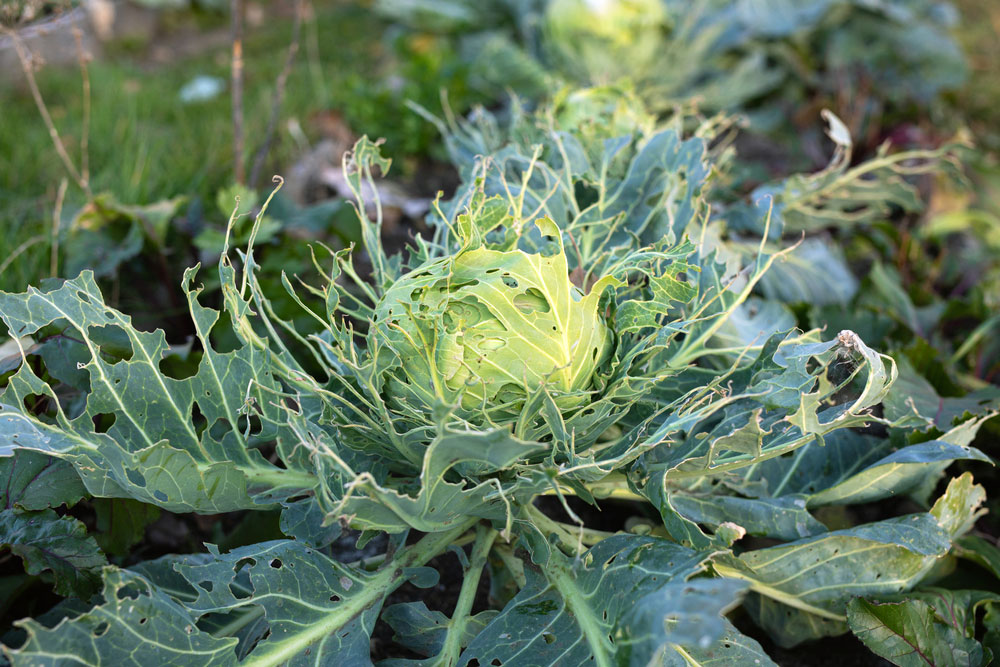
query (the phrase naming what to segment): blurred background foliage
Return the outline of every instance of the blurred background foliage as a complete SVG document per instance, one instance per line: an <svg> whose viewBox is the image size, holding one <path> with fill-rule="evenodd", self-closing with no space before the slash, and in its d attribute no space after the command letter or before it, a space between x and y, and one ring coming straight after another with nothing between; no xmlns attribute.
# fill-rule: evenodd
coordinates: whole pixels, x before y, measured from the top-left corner
<svg viewBox="0 0 1000 667"><path fill-rule="evenodd" d="M625 0L617 4L595 0L374 0L363 2L246 3L244 10L243 170L252 170L249 184L234 171L230 82L232 16L220 0L73 1L22 0L3 4L3 56L0 185L0 290L13 291L92 267L108 288L112 302L181 343L190 332L175 290L184 267L214 258L237 195L244 215L259 207L275 173L287 178L260 233L265 276L310 271L303 239L345 248L358 234L345 203L339 157L360 133L385 139L386 153L395 159L390 231L404 244L438 190L453 191L459 180L428 113L451 122L478 108L507 123L513 109L538 105L576 87L616 83L636 91L638 106L653 119L721 115L734 154L719 197L730 200L729 231L738 230L738 201L760 207L761 195L797 185L793 175L822 173L832 153L819 110L831 109L854 141L844 170L884 151L933 150L957 140L962 146L963 178L932 169L909 178L915 203L894 205L856 225L831 220L785 229L786 239L806 231L813 238L799 251L806 271L833 266L829 248L836 248L838 270L858 282L847 301L784 296L802 326L855 327L878 345L881 338L909 354L922 372L934 374L928 364L947 366L958 392L996 382L1000 367L995 315L1000 297L1000 170L996 161L1000 143L1000 9L974 1L825 0L756 2ZM88 177L81 188L58 157L39 103L40 99L77 171ZM27 49L38 96L20 68L15 41ZM76 52L65 58L66 36L78 28L84 35ZM295 317L294 303L278 304L279 312ZM49 42L61 39L63 63Z"/></svg>

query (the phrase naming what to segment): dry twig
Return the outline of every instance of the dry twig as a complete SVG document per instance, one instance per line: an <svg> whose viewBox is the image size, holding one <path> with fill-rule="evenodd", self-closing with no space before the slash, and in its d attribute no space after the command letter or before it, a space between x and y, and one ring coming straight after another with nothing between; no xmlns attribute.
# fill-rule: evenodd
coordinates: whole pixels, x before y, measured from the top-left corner
<svg viewBox="0 0 1000 667"><path fill-rule="evenodd" d="M299 48L301 28L304 11L304 0L296 0L292 37L283 67L276 80L274 93L268 122L263 141L255 155L250 173L249 182L250 187L256 187L265 160L272 143L288 79Z"/></svg>
<svg viewBox="0 0 1000 667"><path fill-rule="evenodd" d="M41 116L60 159L72 178L86 194L89 198L93 198L88 182L83 177L70 157L45 103L40 91L34 74L33 57L16 32L0 24L0 33L10 36L36 106Z"/></svg>
<svg viewBox="0 0 1000 667"><path fill-rule="evenodd" d="M237 183L245 184L243 121L243 76L244 64L243 55L244 5L242 0L230 0L232 35L231 91L232 109L233 139L234 163L234 178Z"/></svg>
<svg viewBox="0 0 1000 667"><path fill-rule="evenodd" d="M81 155L81 178L84 184L89 188L90 182L89 157L89 137L91 113L91 86L90 82L88 64L90 56L83 50L82 31L78 28L74 28L73 33L76 45L78 60L81 69L83 114L80 145Z"/></svg>

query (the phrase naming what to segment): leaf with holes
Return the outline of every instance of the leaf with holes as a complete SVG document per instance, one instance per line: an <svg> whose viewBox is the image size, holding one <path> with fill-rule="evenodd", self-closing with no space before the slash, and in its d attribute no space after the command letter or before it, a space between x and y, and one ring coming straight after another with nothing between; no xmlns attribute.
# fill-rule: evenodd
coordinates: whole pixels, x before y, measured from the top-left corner
<svg viewBox="0 0 1000 667"><path fill-rule="evenodd" d="M163 332L144 333L133 328L130 318L106 306L92 275L86 273L47 293L33 288L23 295L0 294L0 313L6 326L26 336L60 319L87 345L90 356L85 366L90 376L91 392L81 415L68 414L54 393L26 363L12 376L0 399L0 423L4 424L0 455L19 449L38 451L72 462L92 495L130 497L176 511L219 512L271 503L312 487L315 481L309 471L278 468L266 461L252 444L280 438L285 411L272 397L278 386L261 353L247 347L225 353L215 352L208 337L220 314L198 303L193 270L186 274L184 288L204 353L196 376L178 379L167 376L159 368L167 350ZM118 331L131 350L126 359L107 361L94 334L108 328ZM51 420L19 407L32 395L47 396L54 405Z"/></svg>
<svg viewBox="0 0 1000 667"><path fill-rule="evenodd" d="M518 595L484 628L461 656L458 665L519 664L529 656L533 665L590 664L605 666L615 664L620 642L642 642L642 655L655 653L663 643L698 646L715 640L725 631L718 612L732 604L742 585L728 586L715 582L715 588L682 583L705 568L709 554L695 552L664 540L622 535L603 540L574 560L552 551L547 562L539 567L525 566L526 583ZM644 614L632 605L649 596L649 614ZM659 614L664 601L670 601L669 616ZM697 603L691 609L683 606L687 596ZM639 653L639 645L627 649Z"/></svg>
<svg viewBox="0 0 1000 667"><path fill-rule="evenodd" d="M198 628L196 617L141 576L128 571L110 567L104 571L103 602L82 614L64 619L51 628L31 619L18 622L18 626L27 632L27 642L18 648L3 647L4 654L14 666L57 662L69 655L76 661L89 667L132 664L196 664L208 667L227 667L236 665L235 639L214 637Z"/></svg>
<svg viewBox="0 0 1000 667"><path fill-rule="evenodd" d="M954 539L968 530L984 498L982 487L972 484L971 475L954 479L929 512L875 522L782 545L719 557L713 566L720 575L747 580L753 593L748 609L755 620L771 633L781 645L792 646L806 640L844 632L846 604L852 597L889 595L912 589L949 551Z"/></svg>

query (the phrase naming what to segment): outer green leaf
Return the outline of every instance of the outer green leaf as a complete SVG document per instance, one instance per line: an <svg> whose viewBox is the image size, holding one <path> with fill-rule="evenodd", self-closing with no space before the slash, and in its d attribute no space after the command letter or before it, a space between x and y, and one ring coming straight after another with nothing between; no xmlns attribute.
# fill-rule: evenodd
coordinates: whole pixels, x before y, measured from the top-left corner
<svg viewBox="0 0 1000 667"><path fill-rule="evenodd" d="M268 630L240 649L247 655L242 664L254 666L324 664L370 665L370 634L386 597L405 581L415 577L415 584L436 584L436 572L420 567L443 550L474 523L467 520L449 531L424 537L419 543L404 547L398 540L395 553L375 572L344 565L309 547L290 541L278 541L248 546L221 555L212 547L208 555L171 557L136 568L161 585L196 619L222 618L214 634L234 634L263 615ZM434 576L421 582L419 578L429 573Z"/></svg>
<svg viewBox="0 0 1000 667"><path fill-rule="evenodd" d="M185 287L195 326L204 351L197 375L178 380L164 375L158 367L167 350L163 332L144 333L132 327L130 318L106 306L91 274L86 273L47 293L33 288L23 295L0 294L0 313L10 330L26 335L56 321L64 321L87 346L91 356L86 365L92 388L82 415L72 417L58 408L53 425L20 408L25 396L35 393L48 396L58 405L55 394L24 364L13 377L0 400L8 405L0 407L0 455L19 447L43 452L71 461L93 495L133 498L173 510L215 512L255 506L311 488L316 482L308 472L271 466L249 442L252 438L266 440L278 437L285 410L272 399L278 386L263 354L246 347L225 354L212 350L208 335L220 313L199 305L191 271L186 274ZM93 333L105 327L119 330L127 339L132 356L122 361L106 361ZM95 418L101 419L111 414L114 421L106 433L95 433ZM195 405L206 423L203 427L194 421ZM259 420L259 431L251 436L251 428Z"/></svg>
<svg viewBox="0 0 1000 667"><path fill-rule="evenodd" d="M961 397L941 397L929 382L915 371L909 363L900 363L900 375L896 390L886 398L885 413L887 418L893 421L916 417L926 430L933 427L945 432L951 430L957 423L965 421L964 417L968 414L979 417L996 414L1000 409L1000 390L989 388Z"/></svg>
<svg viewBox="0 0 1000 667"><path fill-rule="evenodd" d="M839 144L830 164L821 172L795 175L787 179L778 191L768 186L775 194L775 213L786 232L812 231L828 227L845 227L873 222L885 217L894 206L911 212L923 208L917 189L905 179L921 173L931 173L951 167L957 169L956 145L946 145L938 149L925 151L911 151L889 154L890 146L886 143L880 147L876 156L857 166L852 166L850 138L842 131L829 134ZM834 128L840 122L827 110L825 116ZM751 197L756 201L762 198L763 192L755 192Z"/></svg>
<svg viewBox="0 0 1000 667"><path fill-rule="evenodd" d="M97 528L100 532L94 537L105 552L116 555L125 555L131 547L143 539L146 527L161 515L158 507L129 499L117 499L95 498L93 503L97 516Z"/></svg>
<svg viewBox="0 0 1000 667"><path fill-rule="evenodd" d="M905 447L885 457L836 485L809 496L807 501L810 507L834 504L858 504L896 495L905 494L923 483L926 478L940 474L946 466L955 460L964 459L990 461L989 457L974 448L955 445L939 440L935 440Z"/></svg>
<svg viewBox="0 0 1000 667"><path fill-rule="evenodd" d="M760 285L761 291L770 299L786 303L804 302L817 306L839 303L844 304L849 302L858 289L858 281L850 271L838 246L827 238L809 238L804 240L774 264L761 280Z"/></svg>
<svg viewBox="0 0 1000 667"><path fill-rule="evenodd" d="M358 528L399 532L410 527L427 532L443 531L470 515L509 523L512 513L511 503L521 493L538 492L538 482L528 484L526 479L515 487L510 497L498 492L500 485L490 474L506 468L547 448L543 444L523 441L511 436L505 428L487 431L445 431L426 448L419 478L420 486L413 489L414 494L380 485L368 476L360 476L355 487L369 490L375 502L363 496L348 496L328 510L328 521L342 517ZM463 471L469 481L454 482L447 479L448 472L456 468ZM473 481L481 475L482 481Z"/></svg>
<svg viewBox="0 0 1000 667"><path fill-rule="evenodd" d="M431 657L438 656L444 647L451 620L442 612L429 610L424 602L411 602L392 605L386 608L379 618L393 628L394 633L393 640L408 649L425 656ZM471 641L499 612L492 610L487 610L469 618L459 642L460 649L466 647Z"/></svg>
<svg viewBox="0 0 1000 667"><path fill-rule="evenodd" d="M639 667L668 661L667 657L685 651L683 645L704 651L719 640L720 619L733 607L737 605L746 587L745 582L728 579L698 579L687 582L672 581L664 587L637 600L619 622L616 634L617 659L619 664Z"/></svg>
<svg viewBox="0 0 1000 667"><path fill-rule="evenodd" d="M846 631L844 611L848 600L854 596L875 596L899 593L916 585L950 549L952 540L970 526L984 497L982 487L972 485L971 474L954 479L929 513L916 514L863 525L784 545L746 552L737 557L727 555L719 556L714 569L724 576L747 579L760 598L748 600L748 611L783 645L795 645L803 640Z"/></svg>
<svg viewBox="0 0 1000 667"><path fill-rule="evenodd" d="M827 434L822 441L814 441L806 444L789 456L767 460L748 468L744 479L732 482L741 485L752 484L761 494L773 497L791 496L795 497L808 496L838 485L891 453L891 443L886 439L880 439L865 435L853 430L844 429Z"/></svg>
<svg viewBox="0 0 1000 667"><path fill-rule="evenodd" d="M954 553L960 557L973 561L990 572L1000 580L1000 548L981 537L976 535L965 535L955 540Z"/></svg>
<svg viewBox="0 0 1000 667"><path fill-rule="evenodd" d="M55 590L61 595L87 598L97 587L100 568L108 563L93 537L88 536L85 526L72 516L61 517L51 510L27 512L5 509L0 512L0 550L9 549L23 560L25 569L29 574L36 575L46 572L52 572Z"/></svg>

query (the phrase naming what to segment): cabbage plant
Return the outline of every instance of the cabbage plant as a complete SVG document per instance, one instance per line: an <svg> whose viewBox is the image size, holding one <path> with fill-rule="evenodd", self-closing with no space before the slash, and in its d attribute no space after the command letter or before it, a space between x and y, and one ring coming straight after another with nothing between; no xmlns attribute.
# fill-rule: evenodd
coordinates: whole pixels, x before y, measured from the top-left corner
<svg viewBox="0 0 1000 667"><path fill-rule="evenodd" d="M909 591L931 578L975 519L984 494L966 473L933 500L931 490L951 460L985 458L970 445L968 424L935 439L898 446L883 434L919 422L919 412L882 413L898 368L853 332L801 332L750 295L780 256L761 242L747 262L724 261L696 230L706 214L712 156L704 139L667 129L585 147L570 134L560 135L562 150L486 157L453 201L436 203L429 234L398 255L382 247L379 202L362 200L389 166L376 144L362 138L343 165L357 197L364 252L312 249L321 284L284 277L285 288L315 322L309 330L278 318L258 281L254 250L258 217L242 250L227 248L217 267L224 300L220 311L203 302L197 267L187 272L182 286L197 335L191 346L196 365L181 374L162 332L144 332L104 300L91 274L17 294L0 293L0 314L15 339L0 404L4 542L32 574L43 573L67 599L42 617L20 621L2 649L13 665L52 662L67 654L88 665L152 662L213 665L372 664L372 632L388 627L398 650L380 648L389 665L773 664L758 642L739 631L726 614L738 606L782 645L846 632L851 598ZM172 512L280 511L283 539L130 562L109 561L79 520L55 510L84 496L119 499ZM871 502L900 492L927 498L926 510L856 526L821 522L823 508ZM436 586L441 569L459 567L464 575L456 598L443 609L395 591ZM349 529L379 553L337 560L330 546ZM599 508L622 507L617 525L593 524ZM39 487L39 470L51 470L67 482ZM237 342L223 350L219 331L228 320Z"/></svg>

